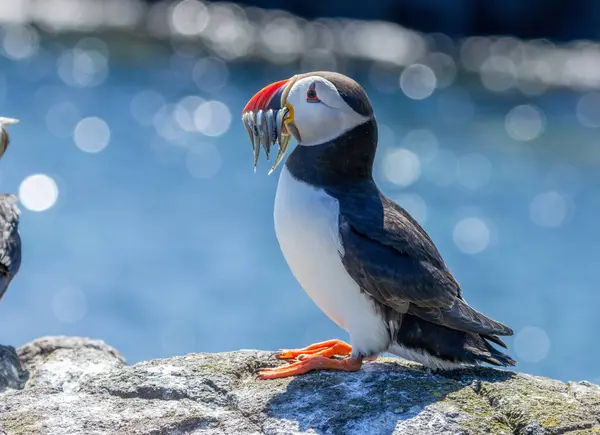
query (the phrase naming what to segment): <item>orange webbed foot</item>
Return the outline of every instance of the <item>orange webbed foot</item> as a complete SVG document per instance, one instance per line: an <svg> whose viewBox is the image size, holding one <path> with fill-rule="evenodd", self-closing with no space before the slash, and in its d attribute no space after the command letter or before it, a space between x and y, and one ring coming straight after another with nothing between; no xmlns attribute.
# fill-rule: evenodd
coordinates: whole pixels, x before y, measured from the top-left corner
<svg viewBox="0 0 600 435"><path fill-rule="evenodd" d="M289 350L281 350L274 356L278 359L290 360L297 359L303 360L319 356L328 358L336 355L339 356L350 356L352 351L352 346L340 340L334 339L311 345L301 349Z"/></svg>
<svg viewBox="0 0 600 435"><path fill-rule="evenodd" d="M359 370L362 365L362 359L356 359L348 358L340 360L317 355L309 358L286 365L274 368L263 369L258 372L258 379L263 380L280 378L304 374L314 370L331 370L346 371L350 372Z"/></svg>

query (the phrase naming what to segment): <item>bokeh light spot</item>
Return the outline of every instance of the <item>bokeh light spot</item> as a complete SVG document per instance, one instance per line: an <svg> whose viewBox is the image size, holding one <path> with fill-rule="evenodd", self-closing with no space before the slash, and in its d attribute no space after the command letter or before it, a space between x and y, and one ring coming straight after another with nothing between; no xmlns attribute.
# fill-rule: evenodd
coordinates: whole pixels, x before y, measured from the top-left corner
<svg viewBox="0 0 600 435"><path fill-rule="evenodd" d="M436 81L436 86L439 88L445 88L451 86L455 79L457 74L457 67L452 57L444 53L431 53L427 59L427 63L432 69L435 75Z"/></svg>
<svg viewBox="0 0 600 435"><path fill-rule="evenodd" d="M97 86L103 83L108 74L108 61L105 55L100 51L93 49L74 48L74 49L63 52L58 60L58 76L68 85L74 87L90 87Z"/></svg>
<svg viewBox="0 0 600 435"><path fill-rule="evenodd" d="M48 130L55 136L61 138L66 138L70 136L81 117L79 110L75 105L67 101L62 101L52 106L45 115L45 120Z"/></svg>
<svg viewBox="0 0 600 435"><path fill-rule="evenodd" d="M220 59L212 57L199 59L193 69L193 78L198 88L203 91L209 92L213 92L218 90L225 86L228 80L229 72L227 65Z"/></svg>
<svg viewBox="0 0 600 435"><path fill-rule="evenodd" d="M39 37L37 32L34 28L27 26L21 26L16 25L6 27L2 41L3 52L9 59L19 60L28 58L32 56L37 52L39 45Z"/></svg>
<svg viewBox="0 0 600 435"><path fill-rule="evenodd" d="M135 120L142 125L146 125L148 126L152 125L156 114L161 107L165 105L165 99L161 94L153 90L144 90L135 95L132 100L130 106L130 110Z"/></svg>
<svg viewBox="0 0 600 435"><path fill-rule="evenodd" d="M400 77L400 87L407 97L416 100L422 100L432 95L436 87L437 82L435 74L431 68L425 65L419 64L415 64L405 68Z"/></svg>
<svg viewBox="0 0 600 435"><path fill-rule="evenodd" d="M22 205L29 210L37 212L45 211L53 206L56 202L58 198L58 187L55 181L47 175L43 174L34 174L24 179L19 186L19 198Z"/></svg>
<svg viewBox="0 0 600 435"><path fill-rule="evenodd" d="M206 27L209 20L209 16L207 8L204 4L196 0L183 0L176 4L171 13L170 20L171 29L180 34L180 35L193 36L202 32Z"/></svg>
<svg viewBox="0 0 600 435"><path fill-rule="evenodd" d="M77 147L86 152L95 153L102 151L108 144L110 137L110 128L104 120L96 117L89 117L81 120L77 125L74 132L74 139Z"/></svg>
<svg viewBox="0 0 600 435"><path fill-rule="evenodd" d="M178 107L173 104L165 104L155 113L153 123L157 134L168 141L174 142L180 139L185 133L180 123L177 118L177 113Z"/></svg>
<svg viewBox="0 0 600 435"><path fill-rule="evenodd" d="M507 57L498 55L489 57L482 65L480 72L481 76L481 80L485 87L493 91L498 92L506 91L514 85L516 80L516 68L513 61Z"/></svg>
<svg viewBox="0 0 600 435"><path fill-rule="evenodd" d="M564 196L555 191L550 191L548 192L540 193L533 198L530 205L530 216L533 223L541 227L549 228L558 227L564 222L567 214L567 202Z"/></svg>
<svg viewBox="0 0 600 435"><path fill-rule="evenodd" d="M205 100L197 96L193 95L182 98L175 107L174 115L175 119L181 128L182 129L188 132L192 132L196 131L194 116L195 112L198 108Z"/></svg>
<svg viewBox="0 0 600 435"><path fill-rule="evenodd" d="M231 122L231 114L229 108L224 103L217 101L208 101L201 104L196 110L194 116L194 122L197 129L206 136L219 136L225 133L229 129Z"/></svg>
<svg viewBox="0 0 600 435"><path fill-rule="evenodd" d="M600 92L592 92L582 96L579 100L576 107L576 111L579 122L586 127L595 128L600 127Z"/></svg>
<svg viewBox="0 0 600 435"><path fill-rule="evenodd" d="M400 186L407 186L418 180L421 172L421 166L418 155L406 149L395 149L388 153L383 162L383 169L384 175L390 182Z"/></svg>
<svg viewBox="0 0 600 435"><path fill-rule="evenodd" d="M461 219L455 226L453 232L453 238L454 242L460 251L467 254L477 254L487 248L490 241L490 231L487 224L482 219L475 217Z"/></svg>
<svg viewBox="0 0 600 435"><path fill-rule="evenodd" d="M521 105L515 107L508 112L505 119L505 127L507 132L513 139L521 141L529 141L534 139L541 135L545 127L545 115L538 107L531 105Z"/></svg>
<svg viewBox="0 0 600 435"><path fill-rule="evenodd" d="M289 62L295 58L304 51L304 35L297 20L293 17L287 16L270 17L263 20L264 24L260 30L260 37L267 51L265 54L271 62L280 64Z"/></svg>
<svg viewBox="0 0 600 435"><path fill-rule="evenodd" d="M425 129L416 129L408 132L403 139L401 143L402 147L415 153L423 163L429 163L434 159L438 151L438 139L432 131Z"/></svg>
<svg viewBox="0 0 600 435"><path fill-rule="evenodd" d="M87 302L85 294L80 290L76 288L66 288L57 292L54 296L52 302L52 308L55 315L58 320L64 323L75 323L83 319L87 312Z"/></svg>
<svg viewBox="0 0 600 435"><path fill-rule="evenodd" d="M533 326L526 326L516 334L514 341L515 352L518 358L524 361L532 363L536 363L541 361L548 355L550 347L550 341L548 336L544 329Z"/></svg>

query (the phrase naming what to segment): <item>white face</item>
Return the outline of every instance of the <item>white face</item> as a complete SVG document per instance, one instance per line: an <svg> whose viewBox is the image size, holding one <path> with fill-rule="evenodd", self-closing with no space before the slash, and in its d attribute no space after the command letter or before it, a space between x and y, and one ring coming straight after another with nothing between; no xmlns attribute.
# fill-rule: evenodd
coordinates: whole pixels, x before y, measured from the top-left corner
<svg viewBox="0 0 600 435"><path fill-rule="evenodd" d="M301 79L294 83L287 96L286 103L293 108L293 124L298 131L300 138L296 137L300 146L306 146L319 145L336 138L355 127L367 121L371 118L356 113L342 98L333 84L324 78L317 76L310 76Z"/></svg>

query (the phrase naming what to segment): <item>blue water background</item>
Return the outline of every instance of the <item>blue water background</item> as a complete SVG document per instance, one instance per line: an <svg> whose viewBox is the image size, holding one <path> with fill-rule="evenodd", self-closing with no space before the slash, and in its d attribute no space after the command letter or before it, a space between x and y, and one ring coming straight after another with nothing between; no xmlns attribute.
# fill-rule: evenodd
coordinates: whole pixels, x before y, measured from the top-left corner
<svg viewBox="0 0 600 435"><path fill-rule="evenodd" d="M268 82L291 76L296 69L249 63L229 64L225 85L212 91L200 91L191 74L197 60L165 52L143 62L110 61L108 76L99 86L79 88L66 85L56 71L57 53L48 49L25 61L0 60L3 89L0 93L0 114L22 119L11 131L12 144L0 165L1 190L16 193L22 180L33 174L45 174L55 179L60 193L54 207L39 213L22 208L23 267L0 304L0 343L19 345L42 335L82 335L101 339L121 350L129 362L194 352L215 352L246 348L270 349L300 347L319 340L348 337L314 305L295 280L282 257L274 234L272 213L278 173L267 177L269 165L262 156L257 173L252 173L251 148L238 114L250 96ZM376 165L376 179L385 193L394 198L407 193L419 195L427 207L422 222L462 286L468 303L519 331L532 326L546 332L550 346L539 362L520 361L517 370L567 380L599 380L597 334L600 330L598 269L600 154L598 131L580 125L575 112L581 93L553 89L538 97L525 97L518 93L491 94L476 79L465 78L423 100L410 100L398 89L386 93L372 82L367 71L357 66L346 70L365 85L383 130ZM172 141L160 136L153 125L141 125L131 113L131 100L143 90L158 91L169 104L191 94L225 103L233 119L226 133L216 137L178 132ZM457 178L457 167L422 163L419 179L403 188L386 181L381 168L387 150L400 146L407 133L415 129L430 129L442 150L458 157L477 152L491 162L489 181L472 190ZM80 117L101 117L110 127L110 144L100 153L85 153L74 144L73 133L77 120L48 118L48 111L60 101L72 104ZM508 136L505 126L506 113L519 104L536 104L546 117L544 133L531 142L519 142ZM461 252L452 237L458 221L474 216L485 221L490 230L489 245L476 255ZM536 194L558 191L569 205L565 218L558 227L541 227L532 221L530 208ZM457 95L473 104L446 103ZM511 354L519 361L512 338L507 339ZM204 179L191 175L197 167L200 174L215 174ZM448 184L435 182L447 172Z"/></svg>

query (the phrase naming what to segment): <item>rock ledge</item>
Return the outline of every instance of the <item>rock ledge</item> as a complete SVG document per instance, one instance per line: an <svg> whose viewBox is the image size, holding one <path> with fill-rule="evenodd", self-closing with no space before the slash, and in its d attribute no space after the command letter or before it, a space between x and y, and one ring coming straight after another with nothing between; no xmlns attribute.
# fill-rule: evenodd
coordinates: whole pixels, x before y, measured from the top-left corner
<svg viewBox="0 0 600 435"><path fill-rule="evenodd" d="M147 361L128 367L119 352L101 341L75 337L44 337L17 349L0 346L0 434L149 434L299 434L456 434L521 434L525 435L600 434L600 387L586 382L565 383L549 379L484 368L432 373L415 365L385 358L368 364L358 373L321 372L290 379L257 382L254 373L257 368L279 364L269 352L249 350L214 354L197 354Z"/></svg>

